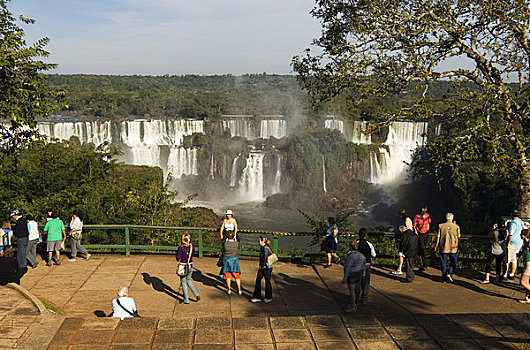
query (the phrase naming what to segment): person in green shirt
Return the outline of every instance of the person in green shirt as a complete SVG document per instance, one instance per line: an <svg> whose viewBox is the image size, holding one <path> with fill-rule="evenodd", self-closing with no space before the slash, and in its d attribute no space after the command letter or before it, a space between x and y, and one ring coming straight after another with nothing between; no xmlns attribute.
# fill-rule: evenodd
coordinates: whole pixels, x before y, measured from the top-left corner
<svg viewBox="0 0 530 350"><path fill-rule="evenodd" d="M46 266L52 266L52 257L54 250L56 254L56 259L55 264L60 266L60 251L62 242L66 239L66 232L64 224L58 217L56 213L52 213L51 218L46 224L44 228L44 232L47 233L47 246L48 258Z"/></svg>
<svg viewBox="0 0 530 350"><path fill-rule="evenodd" d="M526 293L525 298L518 302L530 304L530 234L528 229L524 229L521 234L522 240L523 238L524 243L521 250L521 253L523 257L523 262L524 268L523 272L521 276L521 285L526 289Z"/></svg>

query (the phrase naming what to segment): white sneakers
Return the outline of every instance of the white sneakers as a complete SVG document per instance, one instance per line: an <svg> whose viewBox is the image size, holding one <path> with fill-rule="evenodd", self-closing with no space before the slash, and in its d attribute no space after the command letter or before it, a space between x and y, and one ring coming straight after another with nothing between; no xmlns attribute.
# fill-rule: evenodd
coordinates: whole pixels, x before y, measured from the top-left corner
<svg viewBox="0 0 530 350"><path fill-rule="evenodd" d="M87 253L85 259L85 260L89 260L91 256L91 254L89 253Z"/></svg>
<svg viewBox="0 0 530 350"><path fill-rule="evenodd" d="M76 260L76 258L71 258L67 260L70 262L75 262Z"/></svg>
<svg viewBox="0 0 530 350"><path fill-rule="evenodd" d="M264 299L264 303L268 303L272 302L272 299Z"/></svg>
<svg viewBox="0 0 530 350"><path fill-rule="evenodd" d="M257 303L262 301L263 300L257 298L253 298L249 300L253 303Z"/></svg>
<svg viewBox="0 0 530 350"><path fill-rule="evenodd" d="M397 271L392 271L391 274L398 275L400 275L404 273L399 269L395 270Z"/></svg>
<svg viewBox="0 0 530 350"><path fill-rule="evenodd" d="M519 300L520 303L529 304L530 304L530 298L528 298L528 295L527 297L523 298L525 299Z"/></svg>

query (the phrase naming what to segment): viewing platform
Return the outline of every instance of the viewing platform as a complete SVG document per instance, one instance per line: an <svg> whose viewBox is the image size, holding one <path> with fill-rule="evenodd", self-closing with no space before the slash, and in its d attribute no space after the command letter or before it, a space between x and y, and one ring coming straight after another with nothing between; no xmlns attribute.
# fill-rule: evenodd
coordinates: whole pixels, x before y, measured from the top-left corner
<svg viewBox="0 0 530 350"><path fill-rule="evenodd" d="M400 277L389 274L390 268L376 266L372 268L371 292L367 303L360 306L355 314L344 314L349 298L346 285L342 284L342 266L338 265L325 269L318 265L303 265L280 262L273 267L273 301L269 303L249 303L258 266L256 259L241 257L243 295L227 295L225 281L219 277L219 269L216 265L217 257L194 258L193 281L202 299L196 303L191 295L189 305L183 304L174 256L169 254L133 254L129 256L114 254L93 254L89 261L78 258L76 262L69 262L63 257L61 266L46 267L42 262L23 277L21 286L55 306L65 315L56 315L47 310L40 313L10 288L0 287L1 302L0 319L3 336L0 340L0 348L15 347L29 349L194 349L335 349L530 349L530 306L516 302L524 295L516 280L497 285L481 285L478 273L468 270L457 270L454 284L442 284L439 270L430 267L425 273L418 273L413 284L400 283ZM134 299L141 318L123 320L101 316L111 313L111 303L120 285L129 286L129 296Z"/></svg>

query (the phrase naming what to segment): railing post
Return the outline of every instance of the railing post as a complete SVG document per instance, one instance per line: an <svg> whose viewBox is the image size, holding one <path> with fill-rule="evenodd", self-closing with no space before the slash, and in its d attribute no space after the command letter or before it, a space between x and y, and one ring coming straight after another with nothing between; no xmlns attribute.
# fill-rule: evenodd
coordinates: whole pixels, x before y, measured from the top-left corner
<svg viewBox="0 0 530 350"><path fill-rule="evenodd" d="M199 249L199 258L202 258L203 256L203 230L201 229L200 228L198 233Z"/></svg>
<svg viewBox="0 0 530 350"><path fill-rule="evenodd" d="M129 227L125 227L125 250L126 256L130 256L130 238Z"/></svg>
<svg viewBox="0 0 530 350"><path fill-rule="evenodd" d="M278 240L279 238L277 234L274 234L273 239L273 252L276 254L278 254Z"/></svg>

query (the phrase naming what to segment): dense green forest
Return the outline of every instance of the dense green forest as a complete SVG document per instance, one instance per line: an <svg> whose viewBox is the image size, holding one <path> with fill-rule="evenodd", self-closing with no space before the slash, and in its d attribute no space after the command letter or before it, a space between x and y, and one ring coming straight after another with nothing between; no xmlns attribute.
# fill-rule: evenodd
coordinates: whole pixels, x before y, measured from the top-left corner
<svg viewBox="0 0 530 350"><path fill-rule="evenodd" d="M252 74L243 76L225 75L203 76L194 75L174 76L121 76L99 75L48 75L50 86L67 91L66 100L69 106L60 113L75 116L90 116L104 118L126 118L132 116L155 117L179 117L202 118L215 122L222 114L245 114L257 116L268 114L280 114L293 117L300 115L307 117L316 117L327 114L336 114L348 119L372 118L384 112L391 111L410 104L419 93L411 87L412 93L388 98L369 98L360 105L344 96L339 96L331 102L313 108L309 97L298 83L295 76L285 75ZM443 101L453 93L450 83L441 82L434 85L428 92L428 97L441 111L445 105Z"/></svg>

